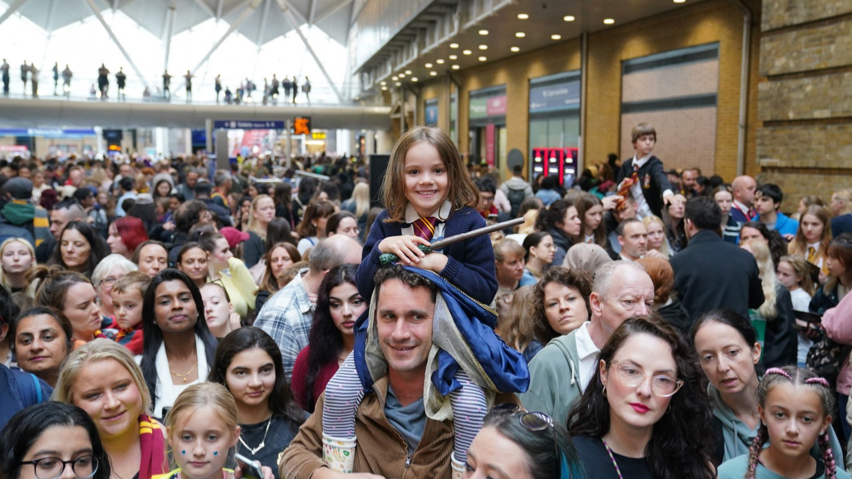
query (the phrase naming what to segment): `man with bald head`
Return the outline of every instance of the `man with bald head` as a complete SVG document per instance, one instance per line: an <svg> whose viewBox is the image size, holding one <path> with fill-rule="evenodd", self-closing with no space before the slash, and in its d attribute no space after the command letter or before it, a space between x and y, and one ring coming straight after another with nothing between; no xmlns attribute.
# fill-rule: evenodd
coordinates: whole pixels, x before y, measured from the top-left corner
<svg viewBox="0 0 852 479"><path fill-rule="evenodd" d="M753 210L755 193L757 185L755 179L749 176L746 175L735 178L732 184L732 188L733 204L730 213L731 218L741 226L745 223L751 221L758 215L754 209Z"/></svg>
<svg viewBox="0 0 852 479"><path fill-rule="evenodd" d="M654 296L654 284L641 265L624 261L615 261L602 265L595 273L593 290L589 299L591 318L577 330L553 340L538 353L529 364L530 374L530 386L528 392L519 397L527 410L544 412L552 417L554 422L565 425L571 408L581 397L597 366L597 355L616 329L628 318L650 314L653 308Z"/></svg>
<svg viewBox="0 0 852 479"><path fill-rule="evenodd" d="M309 267L304 269L289 283L269 299L259 312L254 325L268 333L278 345L281 350L285 374L289 383L295 361L300 351L308 345L308 334L312 323L313 313L320 284L328 271L337 266L344 264L359 265L361 260L361 245L352 238L342 234L328 237L313 247L308 261Z"/></svg>

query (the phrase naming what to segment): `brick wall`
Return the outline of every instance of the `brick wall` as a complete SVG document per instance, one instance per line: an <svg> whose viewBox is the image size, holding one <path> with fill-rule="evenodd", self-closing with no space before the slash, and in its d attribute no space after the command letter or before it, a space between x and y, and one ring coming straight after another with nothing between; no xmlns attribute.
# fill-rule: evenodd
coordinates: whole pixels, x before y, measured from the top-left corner
<svg viewBox="0 0 852 479"><path fill-rule="evenodd" d="M849 187L852 174L852 82L852 14L852 0L763 0L760 53L760 74L766 78L759 86L758 109L762 126L757 135L757 159L761 166L759 181L778 183L785 192L785 210L794 209L800 197L807 194L817 194L827 201L834 190Z"/></svg>
<svg viewBox="0 0 852 479"><path fill-rule="evenodd" d="M589 36L588 101L585 143L585 156L587 163L605 162L607 153L618 152L620 147L622 86L621 61L691 46L719 42L718 101L715 123L715 143L701 147L714 149L712 167L702 163L704 170L714 171L730 181L736 174L743 19L742 12L727 0L708 0L664 14L604 30ZM544 48L518 54L500 61L452 73L461 85L459 96L459 148L462 153L468 152L468 95L470 91L492 86L506 85L509 114L506 119L507 149L517 148L524 152L529 151L529 115L528 111L529 79L580 68L580 40L575 38ZM759 125L757 118L760 0L745 0L755 13L747 118L746 172L753 175L759 172L755 149L756 136ZM448 106L447 82L444 77L428 81L421 80L421 112L427 99L439 98L439 126L446 128L446 110ZM418 113L418 124L423 124L423 115Z"/></svg>

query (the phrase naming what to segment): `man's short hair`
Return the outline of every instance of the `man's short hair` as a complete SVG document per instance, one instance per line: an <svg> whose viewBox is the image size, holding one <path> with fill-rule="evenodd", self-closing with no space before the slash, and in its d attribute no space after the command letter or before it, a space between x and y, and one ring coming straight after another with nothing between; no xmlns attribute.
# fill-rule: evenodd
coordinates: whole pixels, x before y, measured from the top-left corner
<svg viewBox="0 0 852 479"><path fill-rule="evenodd" d="M476 180L475 184L477 188L478 188L480 192L488 192L492 194L496 194L496 187L494 183L489 179L485 178L481 178Z"/></svg>
<svg viewBox="0 0 852 479"><path fill-rule="evenodd" d="M53 210L57 211L65 209L69 211L67 213L69 216L69 221L72 221L86 218L86 213L83 207L73 198L66 198L54 205Z"/></svg>
<svg viewBox="0 0 852 479"><path fill-rule="evenodd" d="M196 196L209 196L212 192L212 186L208 182L204 181L198 181L193 188L193 191Z"/></svg>
<svg viewBox="0 0 852 479"><path fill-rule="evenodd" d="M719 228L721 223L722 213L720 208L714 198L706 196L696 196L687 201L685 207L684 218L689 220L693 223L695 227L701 230L715 230Z"/></svg>
<svg viewBox="0 0 852 479"><path fill-rule="evenodd" d="M635 143L640 137L648 135L652 135L656 142L656 132L654 128L650 124L646 123L640 123L632 129L631 134L632 142Z"/></svg>
<svg viewBox="0 0 852 479"><path fill-rule="evenodd" d="M429 289L432 302L435 302L437 294L437 286L430 280L423 276L408 270L398 264L382 267L377 270L374 276L374 282L376 287L380 289L382 284L389 280L396 279L400 280L403 284L412 289L419 287L425 287Z"/></svg>
<svg viewBox="0 0 852 479"><path fill-rule="evenodd" d="M178 207L174 215L175 229L188 234L193 226L200 221L201 215L207 208L204 202L197 200L192 200L185 202Z"/></svg>
<svg viewBox="0 0 852 479"><path fill-rule="evenodd" d="M216 187L219 187L223 185L232 178L230 173L226 170L220 169L215 172L213 180Z"/></svg>
<svg viewBox="0 0 852 479"><path fill-rule="evenodd" d="M616 229L617 235L620 236L624 236L624 230L626 229L626 225L633 223L642 223L642 221L638 220L638 219L634 217L632 218L627 218L620 223Z"/></svg>
<svg viewBox="0 0 852 479"><path fill-rule="evenodd" d="M619 260L606 263L602 265L595 271L592 289L592 293L596 293L600 296L607 296L609 292L611 282L616 272L620 267L633 268L639 271L645 272L645 268L641 265L636 263L620 260Z"/></svg>
<svg viewBox="0 0 852 479"><path fill-rule="evenodd" d="M515 165L512 170L514 175L521 175L522 173L522 169L523 169L521 165Z"/></svg>
<svg viewBox="0 0 852 479"><path fill-rule="evenodd" d="M756 189L756 193L760 192L762 196L770 197L775 204L780 204L783 199L783 193L781 189L778 185L769 183L759 185Z"/></svg>
<svg viewBox="0 0 852 479"><path fill-rule="evenodd" d="M132 191L134 188L134 182L133 178L129 177L122 177L119 183L120 188L126 191Z"/></svg>
<svg viewBox="0 0 852 479"><path fill-rule="evenodd" d="M81 187L76 189L72 196L73 198L79 202L86 200L93 196L93 192L89 188L85 187Z"/></svg>

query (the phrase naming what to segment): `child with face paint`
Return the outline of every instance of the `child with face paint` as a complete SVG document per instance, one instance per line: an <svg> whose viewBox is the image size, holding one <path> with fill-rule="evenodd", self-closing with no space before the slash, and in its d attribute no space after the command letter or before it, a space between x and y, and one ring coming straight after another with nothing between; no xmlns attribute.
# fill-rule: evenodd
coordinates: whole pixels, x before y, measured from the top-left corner
<svg viewBox="0 0 852 479"><path fill-rule="evenodd" d="M167 440L171 449L171 456L177 468L165 475L156 476L152 479L234 479L234 470L227 467L228 459L239 438L240 428L237 422L237 408L234 398L224 386L214 383L200 383L186 388L178 397L165 419L167 431ZM269 468L263 467L264 479L272 479L272 473Z"/></svg>

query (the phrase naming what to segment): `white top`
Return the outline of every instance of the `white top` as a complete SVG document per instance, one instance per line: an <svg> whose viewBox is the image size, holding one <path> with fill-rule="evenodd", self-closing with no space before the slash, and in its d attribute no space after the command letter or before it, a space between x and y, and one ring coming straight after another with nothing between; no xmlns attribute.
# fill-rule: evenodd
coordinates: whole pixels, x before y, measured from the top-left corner
<svg viewBox="0 0 852 479"><path fill-rule="evenodd" d="M158 418L163 418L163 408L172 406L180 393L189 386L206 381L209 371L209 366L206 359L206 349L200 337L195 334L196 352L198 363L197 371L198 373L198 379L189 383L177 385L173 384L172 377L167 358L164 343L159 347L155 360L155 364L157 372L156 397L151 399L154 401L153 410L153 417ZM137 363L141 365L142 356L139 355L134 358Z"/></svg>
<svg viewBox="0 0 852 479"><path fill-rule="evenodd" d="M812 298L810 295L801 288L795 290L790 292L792 304L795 311L809 312L809 305Z"/></svg>
<svg viewBox="0 0 852 479"><path fill-rule="evenodd" d="M575 334L575 338L578 356L580 362L579 366L580 380L580 389L584 392L594 374L595 369L598 365L597 356L600 351L594 343L591 338L588 331L588 326L591 322L585 322L580 327Z"/></svg>
<svg viewBox="0 0 852 479"><path fill-rule="evenodd" d="M300 239L297 245L297 249L300 255L304 255L305 251L306 251L310 248L318 243L318 237L312 236L313 237L304 238Z"/></svg>

